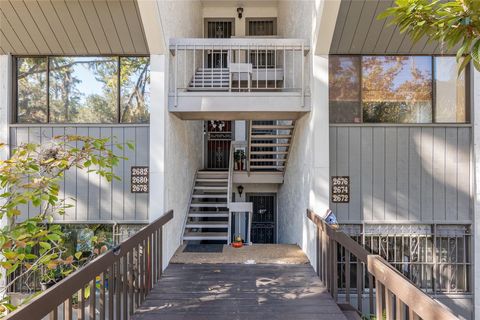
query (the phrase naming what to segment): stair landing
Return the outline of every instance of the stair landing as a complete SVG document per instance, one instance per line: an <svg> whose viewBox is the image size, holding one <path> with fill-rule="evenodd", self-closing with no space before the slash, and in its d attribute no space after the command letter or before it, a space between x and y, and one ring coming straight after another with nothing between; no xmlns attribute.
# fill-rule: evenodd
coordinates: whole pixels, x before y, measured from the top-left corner
<svg viewBox="0 0 480 320"><path fill-rule="evenodd" d="M306 264L283 265L279 264L259 264L255 265L241 264L170 264L159 282L147 297L146 301L137 311L131 319L136 320L151 320L155 319L172 320L186 319L193 320L214 320L221 319L238 320L242 319L255 320L275 319L282 320L321 320L325 319L346 320L345 316L324 287L310 265Z"/></svg>

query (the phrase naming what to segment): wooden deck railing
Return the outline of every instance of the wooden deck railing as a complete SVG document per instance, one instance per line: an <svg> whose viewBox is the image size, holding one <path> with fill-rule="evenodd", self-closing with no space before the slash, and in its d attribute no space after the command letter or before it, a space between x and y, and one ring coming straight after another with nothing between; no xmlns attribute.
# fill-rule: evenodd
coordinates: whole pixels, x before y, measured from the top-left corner
<svg viewBox="0 0 480 320"><path fill-rule="evenodd" d="M169 211L159 218L113 249L100 256L87 265L39 295L27 304L7 316L4 320L30 320L41 319L48 315L51 320L63 319L68 320L76 319L80 320L129 319L159 279L162 273L162 234L163 226L173 218L173 211Z"/></svg>
<svg viewBox="0 0 480 320"><path fill-rule="evenodd" d="M371 254L363 247L348 235L333 228L311 210L307 210L307 217L317 226L317 273L337 303L339 300L338 295L339 291L338 284L339 276L346 281L344 291L346 303L360 313L364 315L362 296L365 288L364 279L368 281L368 293L369 311L367 317L373 316L377 319L383 319L414 320L418 319L431 320L453 320L458 318L445 307L430 297L414 285L403 275L380 256ZM356 288L352 290L351 285L352 264L355 268ZM338 256L340 252L345 258L340 265L344 265L344 270L340 269L343 274L339 275L339 265ZM352 302L352 294L357 294L357 302L355 307Z"/></svg>

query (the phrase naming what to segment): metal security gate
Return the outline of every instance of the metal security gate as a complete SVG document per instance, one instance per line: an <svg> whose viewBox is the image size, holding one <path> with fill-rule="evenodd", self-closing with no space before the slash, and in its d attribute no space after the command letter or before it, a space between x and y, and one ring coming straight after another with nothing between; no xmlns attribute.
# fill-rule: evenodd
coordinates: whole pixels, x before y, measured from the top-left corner
<svg viewBox="0 0 480 320"><path fill-rule="evenodd" d="M205 122L207 134L207 142L206 155L207 163L206 167L210 170L228 170L229 166L229 154L232 137L232 122L230 121L210 120Z"/></svg>
<svg viewBox="0 0 480 320"><path fill-rule="evenodd" d="M246 193L247 202L253 202L253 216L251 228L251 241L254 243L276 243L276 194L252 193Z"/></svg>
<svg viewBox="0 0 480 320"><path fill-rule="evenodd" d="M234 31L234 19L205 19L205 36L208 38L229 38L233 35ZM208 68L228 68L228 52L220 50L209 50L205 56L205 61L204 65Z"/></svg>

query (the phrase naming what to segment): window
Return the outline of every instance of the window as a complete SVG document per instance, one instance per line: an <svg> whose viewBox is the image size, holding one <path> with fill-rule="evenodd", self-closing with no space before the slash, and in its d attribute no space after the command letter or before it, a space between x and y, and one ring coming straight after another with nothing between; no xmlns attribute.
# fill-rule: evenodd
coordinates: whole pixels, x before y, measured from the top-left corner
<svg viewBox="0 0 480 320"><path fill-rule="evenodd" d="M464 74L457 78L457 66L455 57L409 56L330 56L329 67L330 123L468 123L465 94L466 87Z"/></svg>
<svg viewBox="0 0 480 320"><path fill-rule="evenodd" d="M47 122L48 115L47 106L47 59L42 57L36 58L18 58L17 61L17 121L23 123L42 123Z"/></svg>
<svg viewBox="0 0 480 320"><path fill-rule="evenodd" d="M17 58L17 105L16 114L18 123L148 123L150 99L149 88L150 76L149 57L122 57L110 56L108 57L49 57Z"/></svg>
<svg viewBox="0 0 480 320"><path fill-rule="evenodd" d="M334 123L356 123L361 122L360 84L360 57L354 57L330 56L329 79L330 118L330 121Z"/></svg>
<svg viewBox="0 0 480 320"><path fill-rule="evenodd" d="M437 57L435 60L434 71L435 69L435 97L436 103L435 118L435 122L440 123L455 123L453 122L463 123L467 122L466 103L466 95L465 74L463 73L458 77L458 69L455 57Z"/></svg>
<svg viewBox="0 0 480 320"><path fill-rule="evenodd" d="M432 68L431 57L405 56L363 56L362 61L362 99L363 121L368 122L401 123L432 123Z"/></svg>
<svg viewBox="0 0 480 320"><path fill-rule="evenodd" d="M277 34L277 27L276 18L246 18L246 36L273 36Z"/></svg>

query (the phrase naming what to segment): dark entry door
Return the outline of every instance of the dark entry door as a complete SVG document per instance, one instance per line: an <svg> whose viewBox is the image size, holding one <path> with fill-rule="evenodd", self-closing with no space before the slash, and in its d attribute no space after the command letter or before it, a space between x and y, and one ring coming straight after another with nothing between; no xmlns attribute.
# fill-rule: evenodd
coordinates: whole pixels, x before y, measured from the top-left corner
<svg viewBox="0 0 480 320"><path fill-rule="evenodd" d="M251 236L251 241L254 243L276 243L276 198L275 194L271 194L257 193L253 194L246 193L247 202L253 202L253 214Z"/></svg>
<svg viewBox="0 0 480 320"><path fill-rule="evenodd" d="M229 166L229 154L232 137L232 121L208 120L205 125L207 129L207 148L206 153L207 165L207 169L214 170L228 170Z"/></svg>

